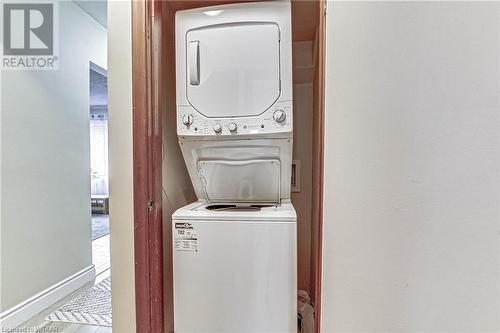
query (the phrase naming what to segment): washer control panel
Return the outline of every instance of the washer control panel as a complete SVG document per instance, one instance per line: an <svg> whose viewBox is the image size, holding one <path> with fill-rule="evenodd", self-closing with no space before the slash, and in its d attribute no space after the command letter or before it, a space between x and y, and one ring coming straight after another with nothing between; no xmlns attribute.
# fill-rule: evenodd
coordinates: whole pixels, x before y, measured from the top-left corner
<svg viewBox="0 0 500 333"><path fill-rule="evenodd" d="M192 106L177 106L177 131L178 135L187 136L212 136L246 135L276 133L291 132L293 124L292 104L291 100L286 102L276 103L274 106L261 115L255 117L217 118L208 118L200 114Z"/></svg>

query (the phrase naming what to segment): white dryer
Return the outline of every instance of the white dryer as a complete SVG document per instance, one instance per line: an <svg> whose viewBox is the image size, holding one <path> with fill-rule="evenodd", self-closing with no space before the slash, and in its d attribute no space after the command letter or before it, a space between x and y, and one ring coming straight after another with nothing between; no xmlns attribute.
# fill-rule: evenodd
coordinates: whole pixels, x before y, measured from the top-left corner
<svg viewBox="0 0 500 333"><path fill-rule="evenodd" d="M288 1L273 1L235 4L180 11L176 12L176 88L177 132L183 155L198 198L209 201L221 201L219 197L210 197L211 185L216 183L221 186L215 174L222 172L233 185L232 193L241 193L238 198L231 197L231 193L226 193L222 201L238 201L252 202L259 201L256 185L248 181L249 169L267 178L272 174L266 174L271 161L277 161L273 169L274 184L279 188L278 197L262 200L278 202L282 199L290 199L290 185L293 131L291 5Z"/></svg>
<svg viewBox="0 0 500 333"><path fill-rule="evenodd" d="M199 201L178 210L173 214L174 302L174 332L274 332L297 332L296 293L296 215L290 200L293 116L292 110L291 21L291 5L285 1L244 3L181 11L176 14L177 129L180 145L192 183Z"/></svg>
<svg viewBox="0 0 500 333"><path fill-rule="evenodd" d="M237 138L261 136L291 138L292 130L292 57L291 22L291 4L286 1L273 1L269 2L244 3L180 11L176 13L176 98L178 125L177 130L181 140L190 139L214 139Z"/></svg>

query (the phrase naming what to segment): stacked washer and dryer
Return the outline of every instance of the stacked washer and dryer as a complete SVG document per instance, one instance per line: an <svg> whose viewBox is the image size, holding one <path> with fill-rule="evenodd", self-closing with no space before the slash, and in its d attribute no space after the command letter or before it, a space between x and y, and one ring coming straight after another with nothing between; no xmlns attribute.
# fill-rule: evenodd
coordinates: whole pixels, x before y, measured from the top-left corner
<svg viewBox="0 0 500 333"><path fill-rule="evenodd" d="M173 226L174 324L175 332L297 332L296 231L296 213L290 202L293 116L292 109L292 65L291 6L288 1L235 4L181 11L176 13L176 41L177 131L182 152L198 201L176 211L172 216Z"/></svg>

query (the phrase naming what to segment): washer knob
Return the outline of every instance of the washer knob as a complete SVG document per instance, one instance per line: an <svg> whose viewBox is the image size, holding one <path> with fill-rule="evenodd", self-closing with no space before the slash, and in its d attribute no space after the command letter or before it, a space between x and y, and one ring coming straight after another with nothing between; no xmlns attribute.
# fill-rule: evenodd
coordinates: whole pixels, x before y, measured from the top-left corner
<svg viewBox="0 0 500 333"><path fill-rule="evenodd" d="M216 123L213 127L214 132L216 133L220 133L222 130L222 129L221 125L217 123L217 125Z"/></svg>
<svg viewBox="0 0 500 333"><path fill-rule="evenodd" d="M276 110L273 114L273 118L276 122L281 123L286 120L286 113L282 110Z"/></svg>
<svg viewBox="0 0 500 333"><path fill-rule="evenodd" d="M190 126L194 121L194 116L191 114L187 114L183 116L182 121L185 126Z"/></svg>
<svg viewBox="0 0 500 333"><path fill-rule="evenodd" d="M230 123L228 126L230 132L235 132L237 129L237 125L234 123Z"/></svg>

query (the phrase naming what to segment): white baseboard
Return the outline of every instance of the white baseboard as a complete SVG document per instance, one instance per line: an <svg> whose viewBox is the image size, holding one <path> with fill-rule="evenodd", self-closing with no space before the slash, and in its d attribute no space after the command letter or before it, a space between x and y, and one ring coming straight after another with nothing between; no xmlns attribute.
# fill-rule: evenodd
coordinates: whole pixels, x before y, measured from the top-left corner
<svg viewBox="0 0 500 333"><path fill-rule="evenodd" d="M95 279L95 270L94 265L90 265L82 270L67 278L57 283L24 301L0 313L0 327L2 330L15 328L68 295Z"/></svg>

